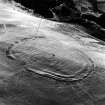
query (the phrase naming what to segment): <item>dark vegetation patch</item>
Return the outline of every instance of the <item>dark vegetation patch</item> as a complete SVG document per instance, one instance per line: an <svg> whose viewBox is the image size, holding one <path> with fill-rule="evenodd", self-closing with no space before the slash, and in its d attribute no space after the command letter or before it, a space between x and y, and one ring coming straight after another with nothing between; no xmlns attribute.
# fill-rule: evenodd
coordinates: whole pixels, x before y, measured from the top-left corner
<svg viewBox="0 0 105 105"><path fill-rule="evenodd" d="M85 0L81 2L78 0L74 1L76 0L14 0L15 2L19 3L25 7L30 9L33 10L35 14L38 14L43 17L47 19L53 20L55 21L71 23L75 24L79 24L81 26L85 27L88 33L93 36L102 40L105 41L105 13L99 9L97 5L97 1L95 0ZM87 5L85 6L83 5L87 3ZM11 1L13 1L12 0L8 0ZM55 18L56 17L58 18Z"/></svg>

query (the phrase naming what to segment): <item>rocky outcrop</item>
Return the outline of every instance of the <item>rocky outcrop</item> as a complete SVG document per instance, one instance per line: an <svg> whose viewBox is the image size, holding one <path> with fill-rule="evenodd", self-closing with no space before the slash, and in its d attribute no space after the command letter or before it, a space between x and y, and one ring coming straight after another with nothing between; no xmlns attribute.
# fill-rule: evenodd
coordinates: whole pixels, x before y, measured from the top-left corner
<svg viewBox="0 0 105 105"><path fill-rule="evenodd" d="M81 25L86 28L87 32L90 32L88 33L100 39L105 41L105 29L104 31L105 25L105 13L101 10L98 8L97 1L95 0L73 0L73 4L72 1L70 6L70 2L68 0L64 0L63 4L60 5L55 7L54 9L53 7L53 12L58 16L59 20L59 21L71 23L75 23L79 25Z"/></svg>

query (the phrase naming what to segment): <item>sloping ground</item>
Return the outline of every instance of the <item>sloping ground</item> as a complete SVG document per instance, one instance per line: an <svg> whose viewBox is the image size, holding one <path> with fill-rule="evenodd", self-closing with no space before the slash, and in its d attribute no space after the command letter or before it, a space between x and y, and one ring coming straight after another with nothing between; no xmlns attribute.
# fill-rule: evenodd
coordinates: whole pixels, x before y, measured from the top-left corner
<svg viewBox="0 0 105 105"><path fill-rule="evenodd" d="M84 30L76 27L76 25L51 21L33 16L22 12L18 12L16 7L15 9L9 5L4 4L0 3L0 24L1 22L0 31L0 104L3 105L104 105L105 103L105 43L95 38L84 32Z"/></svg>
<svg viewBox="0 0 105 105"><path fill-rule="evenodd" d="M98 7L101 8L99 9L105 12L105 1L103 0L104 1L99 1L98 3Z"/></svg>

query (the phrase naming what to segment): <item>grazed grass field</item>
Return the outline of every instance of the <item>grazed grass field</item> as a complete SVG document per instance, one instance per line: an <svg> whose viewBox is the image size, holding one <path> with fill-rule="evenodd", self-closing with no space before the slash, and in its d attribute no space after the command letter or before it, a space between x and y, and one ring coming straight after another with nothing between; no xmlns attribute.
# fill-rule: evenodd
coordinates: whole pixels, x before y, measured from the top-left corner
<svg viewBox="0 0 105 105"><path fill-rule="evenodd" d="M74 25L70 24L51 21L33 16L25 12L19 11L16 8L12 7L8 4L3 4L1 1L0 6L0 64L0 105L105 105L104 97L105 98L105 68L105 46L104 42L101 42L93 37L84 32L84 30L78 28ZM5 31L3 23L6 27Z"/></svg>

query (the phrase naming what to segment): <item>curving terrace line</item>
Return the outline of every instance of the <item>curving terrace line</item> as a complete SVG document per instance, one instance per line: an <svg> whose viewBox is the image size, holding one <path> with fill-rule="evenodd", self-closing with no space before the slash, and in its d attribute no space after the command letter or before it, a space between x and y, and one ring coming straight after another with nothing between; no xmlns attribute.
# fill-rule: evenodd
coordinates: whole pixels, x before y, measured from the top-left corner
<svg viewBox="0 0 105 105"><path fill-rule="evenodd" d="M35 55L35 54L30 55L25 53L26 52L19 51L13 48L18 44L23 42L19 41L21 42L18 41L18 42L13 45L13 44L10 45L6 51L6 56L10 59L14 60L18 60L24 64L24 67L26 71L34 72L35 73L39 75L54 79L58 81L67 82L73 82L80 81L88 77L94 70L94 63L91 58L86 55L86 54L79 50L77 51L84 57L79 59L84 59L84 62L86 62L86 65L85 66L81 65L81 68L77 69L77 72L70 74L65 74L53 71L54 68L56 70L57 68L60 72L61 71L63 70L60 70L61 69L64 69L73 70L70 68L74 68L75 70L75 64L73 65L71 65L71 67L65 64L60 61L60 59L58 59L56 53L52 54L48 53L49 52L44 52L44 53L49 55L45 56L43 54L43 50L38 52L39 54ZM36 37L36 40L41 38L43 37ZM15 55L17 54L20 53L20 55L18 56ZM69 67L67 68L65 68L65 66L65 65ZM27 40L32 40L31 38ZM44 62L43 61L43 56L44 58ZM71 60L72 62L72 58L70 58ZM46 63L44 64L45 61L46 62L48 63ZM51 59L49 58L50 56L51 58ZM40 58L41 55L42 57ZM23 56L23 61L22 59ZM26 39L25 41L27 41ZM76 62L75 60L74 62ZM64 66L62 66L63 64ZM58 68L61 68L59 69L58 69ZM42 52L42 55L41 54ZM55 62L57 63L54 63Z"/></svg>

